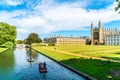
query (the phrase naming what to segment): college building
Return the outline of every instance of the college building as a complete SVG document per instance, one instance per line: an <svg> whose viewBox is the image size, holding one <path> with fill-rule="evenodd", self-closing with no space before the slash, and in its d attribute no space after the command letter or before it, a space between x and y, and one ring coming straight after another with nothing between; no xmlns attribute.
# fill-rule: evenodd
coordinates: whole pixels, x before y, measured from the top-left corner
<svg viewBox="0 0 120 80"><path fill-rule="evenodd" d="M99 21L98 26L98 28L94 28L94 26L92 22L91 25L91 45L99 45L103 44L103 45L107 43L108 42L104 42L110 38L107 37L111 36L116 36L114 35L119 34L119 31L117 29L111 30L107 28L108 29L103 29L102 26L101 21ZM110 36L108 36L108 35L109 35ZM106 38L108 39L105 39Z"/></svg>
<svg viewBox="0 0 120 80"><path fill-rule="evenodd" d="M111 35L107 35L105 38L105 45L120 45L120 34L109 34Z"/></svg>
<svg viewBox="0 0 120 80"><path fill-rule="evenodd" d="M48 38L44 38L44 43L53 43L59 45L65 45L76 44L80 44L84 45L88 44L95 45L120 45L120 32L116 29L112 29L112 30L108 28L103 29L103 27L101 21L98 22L98 27L94 27L94 25L95 24L91 23L91 37L71 37L73 36L69 37L65 37L57 36L53 36Z"/></svg>
<svg viewBox="0 0 120 80"><path fill-rule="evenodd" d="M77 38L78 37L59 37L61 36L57 37L44 38L44 42L47 43L53 43L57 45L65 45L76 44L80 44L85 45L86 43L86 39L85 39L81 37Z"/></svg>

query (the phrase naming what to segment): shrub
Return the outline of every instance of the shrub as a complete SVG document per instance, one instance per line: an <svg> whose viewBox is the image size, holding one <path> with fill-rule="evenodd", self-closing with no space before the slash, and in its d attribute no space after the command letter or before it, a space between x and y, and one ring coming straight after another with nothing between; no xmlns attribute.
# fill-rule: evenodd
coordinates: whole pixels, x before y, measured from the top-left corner
<svg viewBox="0 0 120 80"><path fill-rule="evenodd" d="M3 46L5 46L7 48L12 49L14 45L12 42L9 41L3 44Z"/></svg>
<svg viewBox="0 0 120 80"><path fill-rule="evenodd" d="M55 44L53 43L48 43L48 46L55 46Z"/></svg>

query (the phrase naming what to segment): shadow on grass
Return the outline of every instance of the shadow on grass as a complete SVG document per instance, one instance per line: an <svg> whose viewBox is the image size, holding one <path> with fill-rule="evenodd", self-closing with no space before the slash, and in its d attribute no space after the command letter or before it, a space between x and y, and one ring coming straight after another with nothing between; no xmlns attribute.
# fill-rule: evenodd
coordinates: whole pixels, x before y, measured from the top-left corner
<svg viewBox="0 0 120 80"><path fill-rule="evenodd" d="M111 69L115 67L119 67L120 65L120 64L111 62L109 61L94 60L91 58L92 59L78 58L73 58L71 59L65 60L61 61L61 62L66 64L74 68L87 74L93 77L98 79L99 80L99 79L102 80L110 80L110 79L111 78L111 80L115 80L120 80L120 78L118 79L116 78L114 79L112 72L111 74ZM108 76L112 76L112 77L109 78Z"/></svg>
<svg viewBox="0 0 120 80"><path fill-rule="evenodd" d="M120 52L116 52L115 54L119 54L120 56Z"/></svg>
<svg viewBox="0 0 120 80"><path fill-rule="evenodd" d="M115 60L120 60L120 57L109 57L104 56L100 57L103 58Z"/></svg>

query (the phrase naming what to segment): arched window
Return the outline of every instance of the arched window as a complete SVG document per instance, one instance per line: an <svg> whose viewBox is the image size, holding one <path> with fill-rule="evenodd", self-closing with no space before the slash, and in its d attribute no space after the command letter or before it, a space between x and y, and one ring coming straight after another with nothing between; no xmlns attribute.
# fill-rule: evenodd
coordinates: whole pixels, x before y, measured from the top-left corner
<svg viewBox="0 0 120 80"><path fill-rule="evenodd" d="M99 39L99 33L98 32L94 32L94 39L98 39L97 40Z"/></svg>

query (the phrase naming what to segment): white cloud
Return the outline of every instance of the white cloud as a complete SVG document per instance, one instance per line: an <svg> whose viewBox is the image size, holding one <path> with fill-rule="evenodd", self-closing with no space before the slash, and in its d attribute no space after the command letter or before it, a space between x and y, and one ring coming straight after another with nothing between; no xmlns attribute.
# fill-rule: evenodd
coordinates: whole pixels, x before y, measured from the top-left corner
<svg viewBox="0 0 120 80"><path fill-rule="evenodd" d="M11 12L5 11L1 11L0 14L0 21L4 21L9 23L13 25L20 26L17 30L18 31L18 35L23 34L27 34L31 32L37 32L38 34L45 33L49 33L54 31L65 30L70 30L87 29L84 27L89 26L90 26L91 22L94 22L94 25L97 26L99 20L100 20L104 23L115 20L120 20L120 15L119 15L114 11L114 7L116 4L111 5L104 9L96 10L86 10L84 7L89 3L85 2L81 2L79 1L78 3L76 2L68 4L66 3L61 4L57 4L52 0L48 1L50 2L45 2L49 0L42 0L41 3L42 4L39 4L35 7L34 7L32 12L28 12L28 9L27 11L23 10L15 10ZM15 1L11 0L7 0L9 5L15 5L13 6L20 4L20 2Z"/></svg>
<svg viewBox="0 0 120 80"><path fill-rule="evenodd" d="M23 0L3 0L5 1L7 5L14 6L16 6L22 4Z"/></svg>

